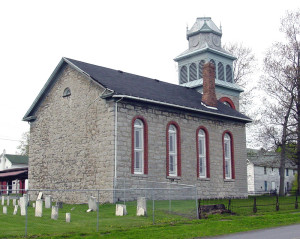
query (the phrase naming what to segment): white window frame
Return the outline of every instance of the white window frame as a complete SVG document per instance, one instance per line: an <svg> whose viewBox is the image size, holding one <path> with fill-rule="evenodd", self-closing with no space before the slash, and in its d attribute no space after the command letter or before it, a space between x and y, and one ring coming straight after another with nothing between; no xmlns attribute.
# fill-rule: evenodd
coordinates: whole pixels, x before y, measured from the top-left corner
<svg viewBox="0 0 300 239"><path fill-rule="evenodd" d="M202 129L200 129L198 133L198 148L199 156L198 154L199 160L199 177L202 178L206 178L207 176L207 166L206 162L207 160L206 143L206 134L204 130ZM202 145L203 152L201 152L201 146L200 148L201 143ZM201 174L201 165L202 165L203 171ZM201 163L202 161L202 164Z"/></svg>
<svg viewBox="0 0 300 239"><path fill-rule="evenodd" d="M229 134L227 132L224 136L224 149L225 167L225 179L232 179L232 162L231 145L231 138Z"/></svg>
<svg viewBox="0 0 300 239"><path fill-rule="evenodd" d="M144 124L141 119L136 119L134 122L134 174L144 174ZM139 147L138 145L137 147L137 134L139 135L140 143ZM137 165L137 153L140 156L138 164L139 162L138 168Z"/></svg>
<svg viewBox="0 0 300 239"><path fill-rule="evenodd" d="M168 148L169 146L169 176L177 176L177 162L178 158L177 151L177 143L178 145L177 138L177 130L175 126L174 125L170 125L168 131L169 143ZM173 141L173 149L175 150L171 150L171 141ZM173 165L173 166L173 170L171 172L171 165ZM173 164L171 161L173 156Z"/></svg>

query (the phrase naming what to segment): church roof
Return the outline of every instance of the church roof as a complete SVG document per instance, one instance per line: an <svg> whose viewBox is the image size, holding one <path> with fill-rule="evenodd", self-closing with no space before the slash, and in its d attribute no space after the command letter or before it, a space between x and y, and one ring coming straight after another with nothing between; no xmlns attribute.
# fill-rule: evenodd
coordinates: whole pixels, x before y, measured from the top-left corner
<svg viewBox="0 0 300 239"><path fill-rule="evenodd" d="M52 86L55 76L63 64L68 64L75 69L81 72L91 79L95 81L112 92L108 97L129 99L168 106L202 113L244 122L251 122L251 119L237 111L218 101L217 108L208 107L202 104L202 94L193 89L145 77L103 67L67 58L63 58L30 108L22 119L29 122L34 117L34 113L40 103Z"/></svg>

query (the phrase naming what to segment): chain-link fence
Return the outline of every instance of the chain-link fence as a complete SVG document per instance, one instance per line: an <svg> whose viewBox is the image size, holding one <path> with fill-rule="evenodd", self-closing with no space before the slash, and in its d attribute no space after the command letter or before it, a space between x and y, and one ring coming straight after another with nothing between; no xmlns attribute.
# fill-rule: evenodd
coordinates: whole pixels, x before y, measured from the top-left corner
<svg viewBox="0 0 300 239"><path fill-rule="evenodd" d="M0 221L6 221L12 228L6 228L0 232L0 236L46 235L75 233L104 232L113 228L139 227L154 224L159 224L196 219L198 215L197 195L197 191L195 186L172 183L165 183L142 180L135 182L127 180L116 180L114 189L64 190L38 189L29 189L25 192L11 193L9 195L6 189L2 189L0 219ZM124 216L116 216L117 208L116 204L126 208L124 211ZM144 202L142 213L139 211L140 201ZM141 216L136 216L139 212Z"/></svg>

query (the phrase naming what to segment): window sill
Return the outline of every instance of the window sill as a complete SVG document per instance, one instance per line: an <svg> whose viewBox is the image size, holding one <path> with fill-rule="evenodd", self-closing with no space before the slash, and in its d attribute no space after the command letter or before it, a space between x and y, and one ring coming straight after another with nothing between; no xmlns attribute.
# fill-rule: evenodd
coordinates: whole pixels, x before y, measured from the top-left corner
<svg viewBox="0 0 300 239"><path fill-rule="evenodd" d="M235 179L224 179L224 182L235 182Z"/></svg>
<svg viewBox="0 0 300 239"><path fill-rule="evenodd" d="M197 180L200 181L210 181L210 178L202 178L198 177Z"/></svg>
<svg viewBox="0 0 300 239"><path fill-rule="evenodd" d="M132 177L137 177L146 178L149 176L146 174L131 174Z"/></svg>
<svg viewBox="0 0 300 239"><path fill-rule="evenodd" d="M176 181L181 180L181 177L179 176L167 176L168 177L165 177L171 181Z"/></svg>

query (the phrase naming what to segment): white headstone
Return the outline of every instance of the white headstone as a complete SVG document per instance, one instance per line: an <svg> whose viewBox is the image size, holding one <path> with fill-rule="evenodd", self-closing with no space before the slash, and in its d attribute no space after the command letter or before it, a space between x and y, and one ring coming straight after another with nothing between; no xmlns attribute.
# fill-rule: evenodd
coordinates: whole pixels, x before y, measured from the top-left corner
<svg viewBox="0 0 300 239"><path fill-rule="evenodd" d="M43 193L41 192L39 192L37 199L38 200L42 199Z"/></svg>
<svg viewBox="0 0 300 239"><path fill-rule="evenodd" d="M16 215L18 211L18 207L20 206L16 205L14 207L13 215Z"/></svg>
<svg viewBox="0 0 300 239"><path fill-rule="evenodd" d="M88 204L90 210L95 211L97 211L97 206L96 197L90 196Z"/></svg>
<svg viewBox="0 0 300 239"><path fill-rule="evenodd" d="M137 200L137 216L145 216L147 215L147 211L146 198L144 197L138 197Z"/></svg>
<svg viewBox="0 0 300 239"><path fill-rule="evenodd" d="M7 206L3 206L3 214L7 214Z"/></svg>
<svg viewBox="0 0 300 239"><path fill-rule="evenodd" d="M58 206L52 206L51 219L56 220L58 219Z"/></svg>
<svg viewBox="0 0 300 239"><path fill-rule="evenodd" d="M42 217L43 213L43 201L40 199L36 201L35 213L35 217Z"/></svg>
<svg viewBox="0 0 300 239"><path fill-rule="evenodd" d="M36 205L34 204L36 203L32 203L32 206L34 209Z"/></svg>
<svg viewBox="0 0 300 239"><path fill-rule="evenodd" d="M52 199L51 195L47 196L45 198L45 208L51 208L52 204Z"/></svg>
<svg viewBox="0 0 300 239"><path fill-rule="evenodd" d="M68 224L71 220L71 213L66 213L66 222L68 222Z"/></svg>
<svg viewBox="0 0 300 239"><path fill-rule="evenodd" d="M3 206L5 202L5 196L2 196L2 201L1 205Z"/></svg>
<svg viewBox="0 0 300 239"><path fill-rule="evenodd" d="M27 197L21 197L20 200L20 206L21 216L26 216L27 199Z"/></svg>
<svg viewBox="0 0 300 239"><path fill-rule="evenodd" d="M17 205L16 204L16 201L18 200L14 199L13 200L13 206Z"/></svg>
<svg viewBox="0 0 300 239"><path fill-rule="evenodd" d="M11 205L10 204L10 198L11 197L7 196L7 206Z"/></svg>
<svg viewBox="0 0 300 239"><path fill-rule="evenodd" d="M122 204L116 204L116 216L122 216L127 215L126 205Z"/></svg>

